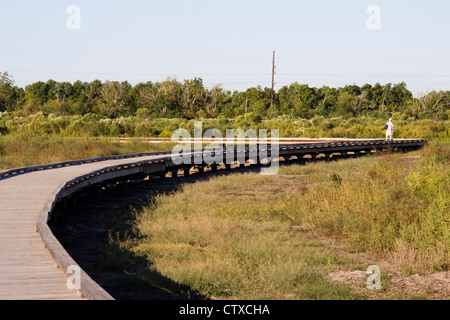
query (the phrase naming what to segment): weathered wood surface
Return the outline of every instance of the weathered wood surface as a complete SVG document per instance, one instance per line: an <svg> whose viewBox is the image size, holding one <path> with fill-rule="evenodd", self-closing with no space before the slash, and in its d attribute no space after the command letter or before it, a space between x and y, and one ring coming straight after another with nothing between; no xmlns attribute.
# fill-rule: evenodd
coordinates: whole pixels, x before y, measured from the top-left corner
<svg viewBox="0 0 450 320"><path fill-rule="evenodd" d="M151 156L135 159L110 160L101 162L34 172L16 176L0 181L0 299L24 300L29 299L87 299L77 289L70 290L67 285L68 274L61 268L57 264L49 251L45 246L41 234L37 232L36 224L44 207L60 185L75 178L97 170L117 165L133 163L140 161L160 158L160 156Z"/></svg>

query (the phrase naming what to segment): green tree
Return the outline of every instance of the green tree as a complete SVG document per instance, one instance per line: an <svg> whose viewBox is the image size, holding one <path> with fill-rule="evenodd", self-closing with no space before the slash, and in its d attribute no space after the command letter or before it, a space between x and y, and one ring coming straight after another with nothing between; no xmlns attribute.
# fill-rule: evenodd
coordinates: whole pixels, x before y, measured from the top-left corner
<svg viewBox="0 0 450 320"><path fill-rule="evenodd" d="M450 104L450 91L442 91L436 92L438 91L433 91L421 97L418 97L417 99L419 103L420 109L423 112L428 112L433 115L434 120L439 120L438 114L447 110L449 110Z"/></svg>
<svg viewBox="0 0 450 320"><path fill-rule="evenodd" d="M181 102L181 97L183 89L181 84L175 79L168 78L164 81L160 83L155 83L155 88L157 93L155 102L152 111L156 117L183 117Z"/></svg>
<svg viewBox="0 0 450 320"><path fill-rule="evenodd" d="M355 105L357 105L357 98L353 95L350 93L346 91L342 91L339 95L335 108L335 114L336 116L340 116L349 117L354 115L355 111Z"/></svg>
<svg viewBox="0 0 450 320"><path fill-rule="evenodd" d="M344 92L349 93L349 94L354 96L355 97L360 95L362 90L361 89L359 86L355 85L347 85L341 90Z"/></svg>
<svg viewBox="0 0 450 320"><path fill-rule="evenodd" d="M219 115L221 110L224 106L230 99L230 92L225 91L220 85L216 85L207 93L207 97L205 110L206 112L206 116L210 118L215 118Z"/></svg>
<svg viewBox="0 0 450 320"><path fill-rule="evenodd" d="M335 88L331 88L327 86L323 86L323 87L318 89L317 91L318 99L318 104L315 113L320 116L328 116L332 111L337 102L337 101L339 94L339 90Z"/></svg>
<svg viewBox="0 0 450 320"><path fill-rule="evenodd" d="M14 82L11 78L11 77L7 72L3 72L5 73L0 74L0 111L3 111L10 110L15 101L14 100L15 97Z"/></svg>
<svg viewBox="0 0 450 320"><path fill-rule="evenodd" d="M305 84L301 85L296 82L289 86L285 86L279 90L278 95L280 103L280 111L284 114L307 118L313 115L313 110L318 106L319 100L319 96L315 88L311 88Z"/></svg>
<svg viewBox="0 0 450 320"><path fill-rule="evenodd" d="M49 85L41 81L40 81L30 84L25 87L24 103L22 111L27 114L34 113L40 111L46 102L48 101Z"/></svg>
<svg viewBox="0 0 450 320"><path fill-rule="evenodd" d="M409 101L412 97L412 93L407 89L407 86L405 82L401 82L401 83L393 85L391 89L389 91L387 95L387 103L391 108L391 110L395 111L394 107L395 108L399 108L403 110L408 100Z"/></svg>
<svg viewBox="0 0 450 320"><path fill-rule="evenodd" d="M101 97L103 102L98 106L100 112L104 114L109 117L114 118L118 116L123 116L127 114L130 114L131 98L129 93L131 86L128 82L106 81L102 86L100 91Z"/></svg>
<svg viewBox="0 0 450 320"><path fill-rule="evenodd" d="M154 109L158 94L158 91L155 85L151 82L144 83L138 83L134 88L134 97L136 105L137 111L140 109L146 109L147 116L150 116L150 110Z"/></svg>
<svg viewBox="0 0 450 320"><path fill-rule="evenodd" d="M207 109L206 108L207 92L203 85L203 80L200 78L196 78L191 80L184 80L182 87L181 102L182 110L182 114L184 118L189 119L194 119L199 111Z"/></svg>
<svg viewBox="0 0 450 320"><path fill-rule="evenodd" d="M99 80L95 80L85 85L85 87L82 91L82 98L79 98L84 101L85 107L85 113L90 113L94 111L101 102L101 96L102 82Z"/></svg>
<svg viewBox="0 0 450 320"><path fill-rule="evenodd" d="M391 88L391 84L388 84L384 86L378 83L376 83L372 89L372 102L374 102L379 109L383 112L386 106L387 101L387 97Z"/></svg>

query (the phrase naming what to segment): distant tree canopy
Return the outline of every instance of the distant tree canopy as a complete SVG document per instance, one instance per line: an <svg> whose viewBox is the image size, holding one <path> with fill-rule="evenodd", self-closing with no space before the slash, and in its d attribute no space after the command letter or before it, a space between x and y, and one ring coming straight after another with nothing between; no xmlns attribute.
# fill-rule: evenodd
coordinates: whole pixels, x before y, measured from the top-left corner
<svg viewBox="0 0 450 320"><path fill-rule="evenodd" d="M93 113L106 118L115 118L123 116L136 116L140 118L183 118L187 119L204 118L234 118L248 114L255 120L274 118L284 115L311 119L316 116L331 117L340 116L346 118L362 116L384 117L394 113L400 113L404 118L445 120L449 119L450 91L433 91L421 97L414 98L404 82L396 84L366 84L362 86L353 85L337 88L325 86L318 88L296 82L281 88L275 93L273 106L271 103L271 88L252 87L244 91L226 91L219 84L209 89L205 87L201 78L179 81L169 78L165 81L140 83L134 86L126 82L95 80L91 82L57 82L53 80L41 81L28 85L24 89L17 87L9 74L5 72L0 75L0 112L6 111L20 115L27 115L41 112L45 115L53 114L57 116L70 115L82 115Z"/></svg>

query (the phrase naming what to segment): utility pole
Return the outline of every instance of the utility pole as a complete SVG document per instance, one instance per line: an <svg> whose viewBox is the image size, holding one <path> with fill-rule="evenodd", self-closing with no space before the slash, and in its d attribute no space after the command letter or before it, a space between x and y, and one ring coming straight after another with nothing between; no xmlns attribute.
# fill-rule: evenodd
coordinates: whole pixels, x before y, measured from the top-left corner
<svg viewBox="0 0 450 320"><path fill-rule="evenodd" d="M272 83L271 100L271 107L273 107L274 93L275 74L275 51L273 51L273 57L272 74Z"/></svg>
<svg viewBox="0 0 450 320"><path fill-rule="evenodd" d="M244 116L245 118L246 121L247 108L248 104L248 97L246 97L245 112Z"/></svg>

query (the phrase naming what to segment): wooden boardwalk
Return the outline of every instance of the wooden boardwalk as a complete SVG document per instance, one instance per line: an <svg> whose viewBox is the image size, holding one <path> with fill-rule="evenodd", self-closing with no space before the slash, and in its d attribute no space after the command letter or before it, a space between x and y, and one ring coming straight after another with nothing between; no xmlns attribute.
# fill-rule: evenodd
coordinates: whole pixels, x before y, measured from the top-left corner
<svg viewBox="0 0 450 320"><path fill-rule="evenodd" d="M55 201L63 198L89 185L136 175L141 178L150 175L164 175L169 171L175 174L179 170L189 170L193 165L176 165L170 158L170 153L129 155L125 158L109 160L105 159L88 159L71 162L10 170L0 173L0 300L101 299L114 299L100 287L81 269L81 290L71 289L68 285L68 279L71 274L66 273L67 268L76 264L53 235L47 225L48 215ZM323 154L327 157L331 157L333 153L348 154L368 153L391 146L383 141L345 141L328 143L287 145L278 147L280 156L286 160L293 156L302 157L306 155L314 157ZM392 143L392 147L408 150L423 147L424 140L405 140ZM228 150L224 149L220 153L224 164ZM193 159L201 155L193 153L186 158ZM239 152L234 154L232 159L238 159ZM246 157L250 156L250 150L246 150ZM198 169L203 171L203 163Z"/></svg>
<svg viewBox="0 0 450 320"><path fill-rule="evenodd" d="M36 224L42 211L50 197L61 184L88 173L108 167L123 164L133 163L149 159L160 158L160 156L150 156L137 159L110 160L101 162L41 171L20 175L0 181L0 300L14 300L85 299L78 290L70 289L67 284L68 275L56 263L49 251L44 245L41 235L36 231Z"/></svg>

